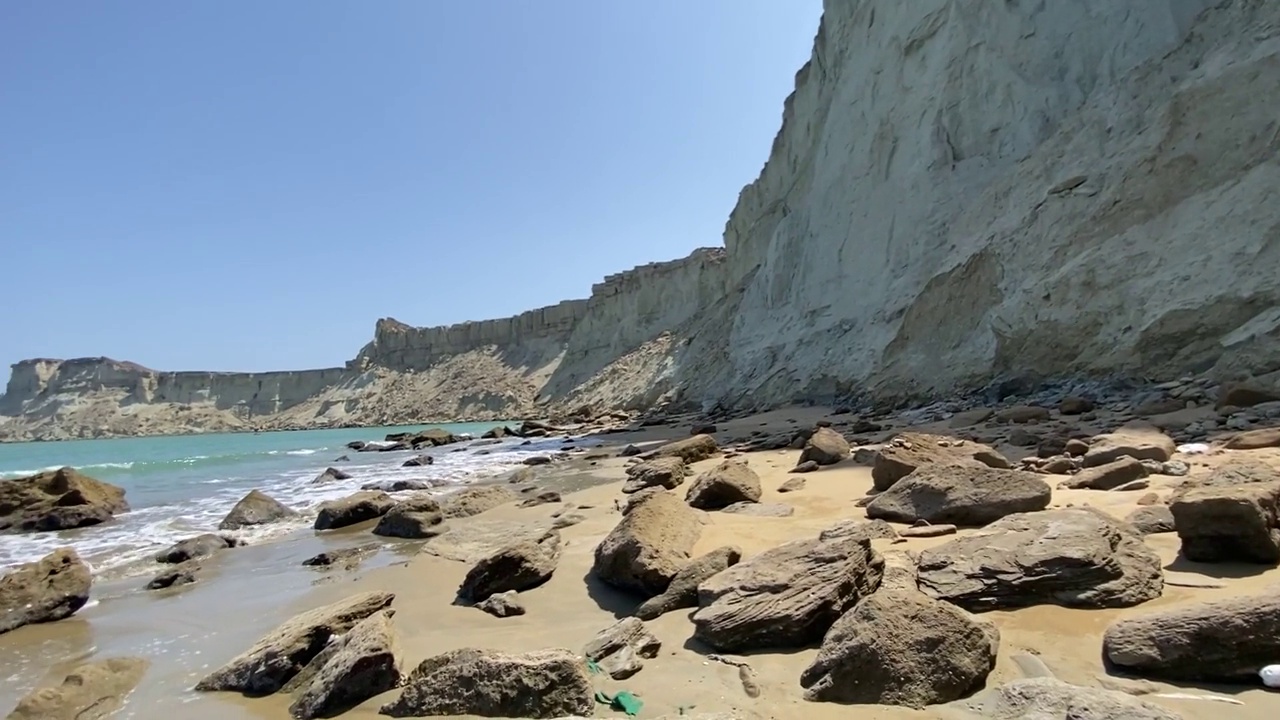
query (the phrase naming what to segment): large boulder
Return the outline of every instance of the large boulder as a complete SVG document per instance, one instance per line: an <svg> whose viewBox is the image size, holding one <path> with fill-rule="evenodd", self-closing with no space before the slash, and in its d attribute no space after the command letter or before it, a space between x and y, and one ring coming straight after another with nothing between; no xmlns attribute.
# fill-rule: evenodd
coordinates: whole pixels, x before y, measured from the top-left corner
<svg viewBox="0 0 1280 720"><path fill-rule="evenodd" d="M1280 588L1272 588L1263 594L1181 606L1120 620L1112 624L1104 634L1103 649L1108 661L1130 673L1169 680L1199 682L1256 682L1258 669L1280 660Z"/></svg>
<svg viewBox="0 0 1280 720"><path fill-rule="evenodd" d="M694 436L662 445L651 453L651 457L679 457L687 464L691 464L714 457L719 451L719 447L714 437L706 434L699 434Z"/></svg>
<svg viewBox="0 0 1280 720"><path fill-rule="evenodd" d="M679 457L659 457L635 465L625 470L628 478L622 489L622 493L631 494L653 487L659 487L667 489L673 489L684 483L688 471L684 460Z"/></svg>
<svg viewBox="0 0 1280 720"><path fill-rule="evenodd" d="M932 524L945 523L961 526L981 526L995 521L1010 514L1042 510L1048 506L1052 493L1050 486L1037 474L1023 471L997 469L978 464L966 465L946 465L932 464L921 467L875 497L866 507L868 517L903 523L914 523L922 520Z"/></svg>
<svg viewBox="0 0 1280 720"><path fill-rule="evenodd" d="M431 497L420 495L396 503L382 516L372 532L380 536L414 539L422 539L435 537L445 531L444 516L438 503Z"/></svg>
<svg viewBox="0 0 1280 720"><path fill-rule="evenodd" d="M635 616L642 620L652 620L666 613L680 609L698 607L698 588L701 583L739 562L741 558L741 550L734 546L722 546L694 560L677 572L664 592L644 602L635 612Z"/></svg>
<svg viewBox="0 0 1280 720"><path fill-rule="evenodd" d="M383 592L368 592L351 596L341 601L302 613L285 622L262 638L247 651L204 678L194 688L199 691L229 691L258 696L276 693L320 655L332 638L347 633L361 621L388 607L396 596Z"/></svg>
<svg viewBox="0 0 1280 720"><path fill-rule="evenodd" d="M1208 486L1192 488L1175 496L1169 506L1181 543L1181 554L1188 560L1207 563L1240 562L1274 565L1280 563L1280 481L1230 486Z"/></svg>
<svg viewBox="0 0 1280 720"><path fill-rule="evenodd" d="M974 611L1048 604L1086 608L1127 607L1159 597L1164 589L1160 559L1132 528L1090 508L1072 508L1010 515L970 535L962 536L940 546L922 551L919 558L919 587L924 593Z"/></svg>
<svg viewBox="0 0 1280 720"><path fill-rule="evenodd" d="M1077 489L1112 490L1133 481L1147 477L1149 473L1148 468L1139 460L1126 455L1111 462L1084 469L1072 477L1058 485L1064 489Z"/></svg>
<svg viewBox="0 0 1280 720"><path fill-rule="evenodd" d="M210 556L224 549L236 547L241 543L235 539L211 533L205 533L200 535L180 541L160 552L155 556L155 560L160 563L176 564Z"/></svg>
<svg viewBox="0 0 1280 720"><path fill-rule="evenodd" d="M762 487L759 477L743 459L735 458L724 462L700 475L693 481L686 494L686 501L693 507L705 510L721 509L733 504L743 502L754 503L759 501L762 495Z"/></svg>
<svg viewBox="0 0 1280 720"><path fill-rule="evenodd" d="M1111 433L1096 436L1091 439L1089 449L1084 456L1084 467L1094 467L1111 463L1125 456L1140 460L1154 460L1160 462L1168 461L1176 451L1176 442L1155 427L1137 426L1125 426Z"/></svg>
<svg viewBox="0 0 1280 720"><path fill-rule="evenodd" d="M470 602L480 602L497 593L528 590L547 582L555 571L560 557L561 541L559 533L553 530L547 533L536 542L525 541L509 545L476 563L468 572L458 590L458 597Z"/></svg>
<svg viewBox="0 0 1280 720"><path fill-rule="evenodd" d="M453 519L471 517L519 499L519 494L505 486L495 485L480 485L466 488L450 495L441 498L442 512L446 518Z"/></svg>
<svg viewBox="0 0 1280 720"><path fill-rule="evenodd" d="M648 630L640 619L632 617L622 619L600 632L584 647L583 656L595 662L615 680L622 680L634 675L643 668L642 658L655 658L661 648L661 642Z"/></svg>
<svg viewBox="0 0 1280 720"><path fill-rule="evenodd" d="M816 658L800 677L806 700L853 704L897 705L917 708L957 700L980 688L995 665L999 642L998 630L949 603L935 600L909 588L885 588L864 599L837 620L825 636Z"/></svg>
<svg viewBox="0 0 1280 720"><path fill-rule="evenodd" d="M387 513L397 502L386 493L379 491L360 491L344 498L321 503L313 529L320 530L336 529L375 519Z"/></svg>
<svg viewBox="0 0 1280 720"><path fill-rule="evenodd" d="M401 678L397 646L391 622L394 610L384 609L358 622L351 630L332 642L297 675L284 689L294 693L294 700L290 707L290 715L301 720L332 717L368 699L397 687Z"/></svg>
<svg viewBox="0 0 1280 720"><path fill-rule="evenodd" d="M789 542L739 563L711 577L699 586L699 609L692 617L697 639L718 650L730 652L779 648L797 648L819 641L840 615L879 587L884 565L883 557L871 549L869 541L844 538L825 540L815 539Z"/></svg>
<svg viewBox="0 0 1280 720"><path fill-rule="evenodd" d="M1073 685L1048 677L1036 677L1012 681L967 700L957 701L933 710L941 710L939 717L945 720L1111 720L1183 720L1181 715L1115 690Z"/></svg>
<svg viewBox="0 0 1280 720"><path fill-rule="evenodd" d="M37 531L59 531L99 524L112 519L114 515L130 511L123 489L82 474L71 468L66 467L56 470L43 472L23 478L0 480L0 530Z"/></svg>
<svg viewBox="0 0 1280 720"><path fill-rule="evenodd" d="M245 527L265 524L296 516L298 513L257 489L253 489L238 502L219 524L219 530L235 530Z"/></svg>
<svg viewBox="0 0 1280 720"><path fill-rule="evenodd" d="M17 706L5 720L99 720L111 716L123 707L127 697L138 685L149 666L150 662L142 658L122 657L90 662L77 666L56 686L37 688L18 702Z"/></svg>
<svg viewBox="0 0 1280 720"><path fill-rule="evenodd" d="M69 617L83 607L89 599L91 580L90 570L72 548L61 548L35 562L19 565L0 578L0 635L24 625L57 621Z"/></svg>
<svg viewBox="0 0 1280 720"><path fill-rule="evenodd" d="M810 461L815 462L819 465L832 465L850 456L850 446L847 440L839 433L828 427L818 427L806 442L797 463L798 465Z"/></svg>
<svg viewBox="0 0 1280 720"><path fill-rule="evenodd" d="M921 433L904 433L894 437L877 452L872 471L872 475L875 488L882 491L889 489L892 485L921 467L929 465L957 465L973 467L979 466L1006 469L1012 467L1007 459L989 446L960 439Z"/></svg>
<svg viewBox="0 0 1280 720"><path fill-rule="evenodd" d="M456 715L542 719L570 716L591 716L595 707L595 692L584 660L566 649L553 649L520 654L510 654L488 650L464 648L426 659L409 676L399 698L383 706L380 712L391 717L414 717Z"/></svg>
<svg viewBox="0 0 1280 720"><path fill-rule="evenodd" d="M651 491L648 495L638 496L628 505L621 520L594 550L593 574L604 582L617 588L652 597L665 591L676 574L689 562L691 550L701 533L701 520L697 512L668 491Z"/></svg>

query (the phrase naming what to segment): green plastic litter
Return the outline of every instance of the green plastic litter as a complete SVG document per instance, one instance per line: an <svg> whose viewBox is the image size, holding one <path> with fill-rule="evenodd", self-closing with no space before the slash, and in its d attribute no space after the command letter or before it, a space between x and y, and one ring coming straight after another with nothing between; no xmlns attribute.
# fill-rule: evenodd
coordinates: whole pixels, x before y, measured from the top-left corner
<svg viewBox="0 0 1280 720"><path fill-rule="evenodd" d="M629 717L636 717L643 707L643 702L637 697L628 691L620 691L612 695L603 691L596 691L595 698L598 703L609 705L611 709L624 712Z"/></svg>
<svg viewBox="0 0 1280 720"><path fill-rule="evenodd" d="M603 673L603 669L593 660L587 658L586 664L588 669L591 674L599 674Z"/></svg>

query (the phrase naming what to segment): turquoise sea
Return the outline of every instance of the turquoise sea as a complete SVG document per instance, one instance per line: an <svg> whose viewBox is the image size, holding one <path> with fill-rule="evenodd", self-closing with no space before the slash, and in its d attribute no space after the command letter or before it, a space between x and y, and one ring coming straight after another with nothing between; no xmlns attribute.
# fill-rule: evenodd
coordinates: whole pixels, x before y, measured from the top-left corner
<svg viewBox="0 0 1280 720"><path fill-rule="evenodd" d="M138 563L164 547L194 534L215 531L222 518L247 491L257 488L304 514L298 520L231 533L250 543L259 543L308 527L314 518L306 513L320 502L352 493L365 484L394 479L423 479L442 490L515 469L529 453L545 452L561 445L559 439L543 439L526 446L518 439L480 448L464 442L427 451L436 459L433 465L410 468L400 467L413 452L354 452L345 447L353 440L380 441L387 434L436 427L477 438L500 421L474 424L151 437L38 443L0 444L0 480L67 466L124 488L132 511L105 525L58 533L0 535L0 569L37 559L58 546L71 545L100 573L140 565L144 571L155 568ZM331 465L354 476L349 480L314 486L310 481ZM345 454L350 461L336 461Z"/></svg>

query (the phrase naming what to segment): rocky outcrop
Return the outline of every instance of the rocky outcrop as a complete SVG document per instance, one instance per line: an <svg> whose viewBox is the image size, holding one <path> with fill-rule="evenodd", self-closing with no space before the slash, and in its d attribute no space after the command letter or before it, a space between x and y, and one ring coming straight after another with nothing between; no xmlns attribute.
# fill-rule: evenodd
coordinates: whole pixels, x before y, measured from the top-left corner
<svg viewBox="0 0 1280 720"><path fill-rule="evenodd" d="M72 549L64 548L56 551L36 562L19 565L0 578L0 635L25 625L57 621L71 616L85 605L89 598L91 578L89 569Z"/></svg>
<svg viewBox="0 0 1280 720"><path fill-rule="evenodd" d="M647 598L662 594L677 574L690 561L690 552L701 533L701 521L696 511L668 491L652 491L649 495L640 495L628 505L621 520L596 548L594 554L593 574L604 582L617 588L640 594Z"/></svg>
<svg viewBox="0 0 1280 720"><path fill-rule="evenodd" d="M115 514L128 512L129 508L123 489L82 474L71 468L65 467L57 470L41 472L28 477L0 481L0 531L14 529L20 531L59 531L94 525L111 520Z"/></svg>
<svg viewBox="0 0 1280 720"><path fill-rule="evenodd" d="M982 693L970 700L960 701L945 706L947 713L940 717L970 720L1135 720L1183 720L1183 716L1162 707L1114 690L1068 684L1052 678L1037 677L1012 681Z"/></svg>
<svg viewBox="0 0 1280 720"><path fill-rule="evenodd" d="M140 682L150 664L147 660L140 658L110 658L77 666L56 686L38 688L18 702L17 706L5 720L100 720L111 716L124 706L127 697Z"/></svg>
<svg viewBox="0 0 1280 720"><path fill-rule="evenodd" d="M494 485L485 485L466 488L443 498L441 503L444 516L451 519L471 517L516 500L519 498L519 494L508 488Z"/></svg>

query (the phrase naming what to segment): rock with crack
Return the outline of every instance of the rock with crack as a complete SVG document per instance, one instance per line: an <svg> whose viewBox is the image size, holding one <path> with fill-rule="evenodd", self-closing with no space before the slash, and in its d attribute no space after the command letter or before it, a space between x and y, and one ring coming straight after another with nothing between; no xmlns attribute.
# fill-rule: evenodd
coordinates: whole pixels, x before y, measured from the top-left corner
<svg viewBox="0 0 1280 720"><path fill-rule="evenodd" d="M815 462L819 465L831 465L850 457L850 446L847 440L839 433L829 427L819 427L806 441L798 461L798 465L811 461Z"/></svg>
<svg viewBox="0 0 1280 720"><path fill-rule="evenodd" d="M380 712L391 717L415 717L453 715L546 719L577 715L588 716L594 713L594 690L584 660L566 649L552 649L520 654L511 654L490 650L464 648L426 659L412 671L399 698L383 706Z"/></svg>
<svg viewBox="0 0 1280 720"><path fill-rule="evenodd" d="M1091 508L1068 508L1007 516L983 529L921 552L919 563L919 586L924 593L974 611L1050 604L1086 608L1129 607L1160 596L1164 587L1160 559L1131 527Z"/></svg>
<svg viewBox="0 0 1280 720"><path fill-rule="evenodd" d="M13 530L24 532L60 531L101 524L130 509L125 499L125 491L120 487L94 479L68 466L56 470L44 471L28 477L0 480L0 531Z"/></svg>
<svg viewBox="0 0 1280 720"><path fill-rule="evenodd" d="M360 621L339 638L335 639L294 678L285 689L295 695L289 709L292 716L300 720L333 717L372 697L395 688L401 679L397 645L391 621L395 611L385 608Z"/></svg>
<svg viewBox="0 0 1280 720"><path fill-rule="evenodd" d="M156 590L193 584L197 581L197 574L201 569L199 561L192 560L168 567L156 574L144 587L148 590Z"/></svg>
<svg viewBox="0 0 1280 720"><path fill-rule="evenodd" d="M871 547L869 541L841 538L825 540L815 539L789 542L739 563L711 577L699 586L699 609L692 617L697 639L718 650L730 652L765 649L802 647L818 641L843 613L879 587L884 566L883 559Z"/></svg>
<svg viewBox="0 0 1280 720"><path fill-rule="evenodd" d="M150 662L142 658L122 657L90 662L77 666L56 686L38 688L19 701L16 707L5 720L99 720L111 716L123 707L128 695L134 690L145 674Z"/></svg>
<svg viewBox="0 0 1280 720"><path fill-rule="evenodd" d="M663 593L676 575L690 561L690 553L700 534L702 521L698 513L670 492L659 491L643 496L633 496L617 526L599 543L594 552L593 574L605 583L617 588L650 597Z"/></svg>
<svg viewBox="0 0 1280 720"><path fill-rule="evenodd" d="M412 539L425 539L435 537L447 531L448 526L444 524L444 517L438 502L431 497L420 495L396 503L381 517L372 532L376 535Z"/></svg>
<svg viewBox="0 0 1280 720"><path fill-rule="evenodd" d="M903 523L925 522L954 524L960 526L982 526L1012 514L1038 511L1048 507L1053 491L1037 474L1023 471L998 469L979 465L944 465L934 464L921 467L875 497L866 508L868 517Z"/></svg>
<svg viewBox="0 0 1280 720"><path fill-rule="evenodd" d="M921 433L903 433L893 438L877 452L872 472L874 487L878 490L886 490L901 479L923 466L934 465L958 465L972 467L980 466L1006 470L1012 466L1007 459L989 446L955 438Z"/></svg>
<svg viewBox="0 0 1280 720"><path fill-rule="evenodd" d="M561 538L557 531L552 530L534 542L525 541L509 545L476 563L467 574L459 587L458 596L468 602L480 602L495 594L510 591L523 591L537 587L548 581L556 569L561 554Z"/></svg>
<svg viewBox="0 0 1280 720"><path fill-rule="evenodd" d="M1193 604L1165 609L1146 615L1128 617L1112 624L1104 634L1103 651L1109 661L1129 673L1165 680L1195 682L1256 683L1258 670L1280 658L1280 588L1272 588L1261 594Z"/></svg>
<svg viewBox="0 0 1280 720"><path fill-rule="evenodd" d="M240 542L232 538L211 533L207 533L195 537L182 540L157 554L154 559L160 563L182 563L195 559L208 557L222 550L239 546Z"/></svg>
<svg viewBox="0 0 1280 720"><path fill-rule="evenodd" d="M1068 479L1061 482L1058 487L1070 489L1112 490L1148 476L1148 468L1139 460L1126 456L1104 464L1087 468Z"/></svg>
<svg viewBox="0 0 1280 720"><path fill-rule="evenodd" d="M452 519L470 517L477 515L505 504L513 502L519 498L518 494L509 488L499 485L483 485L465 488L442 499L442 511L446 518Z"/></svg>
<svg viewBox="0 0 1280 720"><path fill-rule="evenodd" d="M54 622L71 616L88 602L91 585L90 569L71 548L61 548L38 561L19 565L0 578L0 634L31 624Z"/></svg>
<svg viewBox="0 0 1280 720"><path fill-rule="evenodd" d="M198 691L228 691L260 696L277 692L296 676L321 653L332 638L345 634L363 620L390 606L395 596L384 592L367 592L351 596L341 601L302 613L285 622L262 638L249 649L200 681L194 688Z"/></svg>
<svg viewBox="0 0 1280 720"><path fill-rule="evenodd" d="M1011 681L970 698L930 709L944 720L1182 720L1182 716L1156 705L1142 701L1118 691L1073 685L1051 678L1038 677Z"/></svg>
<svg viewBox="0 0 1280 720"><path fill-rule="evenodd" d="M928 597L912 588L884 588L862 600L829 629L813 663L801 674L806 700L854 704L896 705L917 708L958 700L982 686L995 664L1000 638L994 625L979 620L955 606Z"/></svg>
<svg viewBox="0 0 1280 720"><path fill-rule="evenodd" d="M475 607L495 617L502 618L523 615L527 612L515 591L507 591L501 593L497 593L476 604Z"/></svg>
<svg viewBox="0 0 1280 720"><path fill-rule="evenodd" d="M691 437L665 444L656 449L646 457L679 457L687 464L691 464L714 457L719 451L719 447L714 437L704 434L700 434Z"/></svg>
<svg viewBox="0 0 1280 720"><path fill-rule="evenodd" d="M741 550L735 546L722 546L694 560L685 566L677 573L663 593L648 600L635 611L635 616L642 620L652 620L666 613L680 609L698 607L698 588L701 583L739 562L741 558Z"/></svg>
<svg viewBox="0 0 1280 720"><path fill-rule="evenodd" d="M344 498L321 503L314 525L315 530L325 530L341 528L379 518L388 512L397 502L386 493L379 491L360 491Z"/></svg>
<svg viewBox="0 0 1280 720"><path fill-rule="evenodd" d="M684 483L687 472L687 467L683 459L679 457L659 457L632 466L625 471L628 478L621 491L626 494L632 494L653 487L659 487L667 489L673 489Z"/></svg>
<svg viewBox="0 0 1280 720"><path fill-rule="evenodd" d="M1135 527L1140 534L1145 535L1176 532L1176 523L1174 517L1168 506L1162 505L1150 505L1137 508L1126 517L1124 521Z"/></svg>
<svg viewBox="0 0 1280 720"><path fill-rule="evenodd" d="M601 631L584 647L583 656L598 663L603 670L616 680L622 680L633 676L643 668L642 658L655 658L661 648L661 641L648 631L644 624L639 618L629 617L621 620Z"/></svg>
<svg viewBox="0 0 1280 720"><path fill-rule="evenodd" d="M1196 487L1176 495L1169 506L1181 543L1181 553L1187 560L1211 563L1238 562L1274 565L1280 563L1280 481L1232 486Z"/></svg>
<svg viewBox="0 0 1280 720"><path fill-rule="evenodd" d="M219 525L219 530L233 530L270 523L298 516L297 512L287 507L259 490L254 489L241 499L224 518Z"/></svg>
<svg viewBox="0 0 1280 720"><path fill-rule="evenodd" d="M730 459L698 476L693 482L686 493L686 501L693 507L705 510L716 510L741 502L755 503L759 501L762 494L762 489L759 477L743 459Z"/></svg>
<svg viewBox="0 0 1280 720"><path fill-rule="evenodd" d="M1157 428L1144 426L1125 426L1111 433L1095 436L1090 442L1089 449L1084 456L1084 466L1090 468L1108 464L1127 456L1136 460L1155 460L1161 462L1169 460L1176 451L1176 443Z"/></svg>

